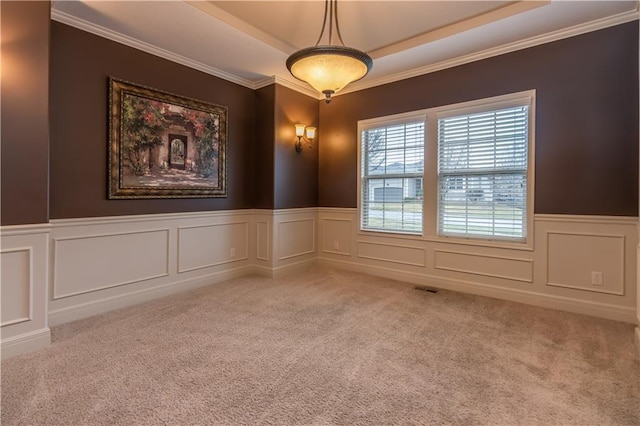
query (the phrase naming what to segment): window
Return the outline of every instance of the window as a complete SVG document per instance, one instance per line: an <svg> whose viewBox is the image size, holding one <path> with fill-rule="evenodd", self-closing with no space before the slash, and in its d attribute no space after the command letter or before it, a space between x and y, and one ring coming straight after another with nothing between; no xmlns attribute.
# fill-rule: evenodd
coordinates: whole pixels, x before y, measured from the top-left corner
<svg viewBox="0 0 640 426"><path fill-rule="evenodd" d="M360 131L361 152L361 228L367 230L378 230L422 234L424 151L424 134L425 126L423 118L385 125L377 125Z"/></svg>
<svg viewBox="0 0 640 426"><path fill-rule="evenodd" d="M362 121L358 122L359 150L359 200L360 230L410 234L434 241L530 249L534 245L531 237L533 222L534 140L535 90L522 92Z"/></svg>
<svg viewBox="0 0 640 426"><path fill-rule="evenodd" d="M438 235L474 237L497 239L525 240L527 233L527 190L529 119L529 104L466 114L457 114L438 119L438 173L437 177L438 203Z"/></svg>

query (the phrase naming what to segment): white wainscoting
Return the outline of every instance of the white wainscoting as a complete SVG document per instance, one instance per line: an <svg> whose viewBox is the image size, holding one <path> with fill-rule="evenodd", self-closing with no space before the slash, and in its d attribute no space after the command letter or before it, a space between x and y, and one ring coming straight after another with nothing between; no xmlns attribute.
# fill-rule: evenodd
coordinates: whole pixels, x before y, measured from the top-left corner
<svg viewBox="0 0 640 426"><path fill-rule="evenodd" d="M0 255L1 283L0 288L1 310L1 324L0 333L2 357L4 359L17 354L50 345L50 331L47 321L48 255L50 225L21 225L19 226L4 226L0 231L1 244Z"/></svg>
<svg viewBox="0 0 640 426"><path fill-rule="evenodd" d="M278 246L279 260L283 260L315 253L315 219L311 218L302 218L304 219L278 220Z"/></svg>
<svg viewBox="0 0 640 426"><path fill-rule="evenodd" d="M468 274L484 276L533 283L533 260L502 256L496 256L481 254L444 250L434 250L434 268L436 269L460 272Z"/></svg>
<svg viewBox="0 0 640 426"><path fill-rule="evenodd" d="M253 211L234 211L127 216L116 217L52 220L52 288L48 314L50 324L55 325L138 303L162 296L252 273L254 268L250 249L254 222Z"/></svg>
<svg viewBox="0 0 640 426"><path fill-rule="evenodd" d="M357 240L357 258L367 259L398 264L422 267L426 267L426 252L425 248L399 244L371 241Z"/></svg>
<svg viewBox="0 0 640 426"><path fill-rule="evenodd" d="M149 300L153 298L252 273L273 275L282 274L315 263L317 257L316 244L316 208L283 210L245 210L58 220L52 220L51 286L48 315L50 325L55 325Z"/></svg>
<svg viewBox="0 0 640 426"><path fill-rule="evenodd" d="M49 344L50 334L48 327L146 301L162 296L254 273L276 277L318 263L405 281L629 322L637 322L636 266L640 255L637 218L548 215L536 215L532 245L527 247L484 246L471 242L359 231L357 209L331 208L304 208L280 210L247 210L54 220L49 224L2 228L2 356L7 357ZM593 271L602 272L603 284L594 286L590 278Z"/></svg>
<svg viewBox="0 0 640 426"><path fill-rule="evenodd" d="M117 233L88 234L75 237L53 237L53 300L94 292L105 289L153 279L169 275L169 228Z"/></svg>
<svg viewBox="0 0 640 426"><path fill-rule="evenodd" d="M325 253L337 254L344 256L351 256L352 252L352 243L351 239L352 231L352 219L326 217L322 219L321 230L321 251Z"/></svg>
<svg viewBox="0 0 640 426"><path fill-rule="evenodd" d="M199 269L211 267L247 259L249 258L249 221L233 223L222 223L210 225L178 227L178 274ZM230 242L227 244L220 244L220 242Z"/></svg>
<svg viewBox="0 0 640 426"><path fill-rule="evenodd" d="M547 232L547 285L620 295L624 296L625 242L625 235L606 235L590 233L556 232ZM591 272L602 274L602 285L596 285L592 284ZM572 253L566 257L565 253ZM585 268L587 264L591 268Z"/></svg>
<svg viewBox="0 0 640 426"><path fill-rule="evenodd" d="M471 293L628 322L636 323L636 248L638 240L638 218L618 217L553 215L535 215L532 248L500 246L481 246L477 242L451 241L446 239L418 237L387 233L359 232L358 209L338 208L318 208L320 250L319 263L411 282ZM601 285L592 285L592 272L602 272L603 280ZM335 247L346 247L346 251L339 251ZM349 247L356 247L356 252L350 251Z"/></svg>
<svg viewBox="0 0 640 426"><path fill-rule="evenodd" d="M257 226L256 251L259 255L256 259L256 271L262 275L275 277L315 264L317 257L317 208L301 208L299 209L264 210L255 210Z"/></svg>
<svg viewBox="0 0 640 426"><path fill-rule="evenodd" d="M32 312L33 308L32 304L33 284L32 274L33 252L32 247L25 247L3 250L0 252L1 264L1 282L5 284L2 288L1 317L1 327L12 325L32 320Z"/></svg>
<svg viewBox="0 0 640 426"><path fill-rule="evenodd" d="M260 221L257 221L256 243L257 247L256 248L257 254L256 256L257 260L266 261L270 261L270 234L271 236L270 227L270 221L264 220Z"/></svg>

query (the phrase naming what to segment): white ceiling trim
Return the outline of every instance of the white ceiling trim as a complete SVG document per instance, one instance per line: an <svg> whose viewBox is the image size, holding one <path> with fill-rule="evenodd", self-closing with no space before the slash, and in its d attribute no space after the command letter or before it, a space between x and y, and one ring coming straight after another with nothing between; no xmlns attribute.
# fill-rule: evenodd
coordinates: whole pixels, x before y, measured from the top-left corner
<svg viewBox="0 0 640 426"><path fill-rule="evenodd" d="M255 83L252 81L210 66L148 43L125 35L58 10L52 8L51 13L51 19L102 37L168 60L209 74L243 86L248 88L255 89Z"/></svg>
<svg viewBox="0 0 640 426"><path fill-rule="evenodd" d="M640 19L640 14L637 7L636 10L626 12L567 28L496 47L421 67L375 79L363 80L353 83L333 96L337 96L386 84L422 75L465 64L536 46L606 28ZM321 95L318 99L324 99Z"/></svg>
<svg viewBox="0 0 640 426"><path fill-rule="evenodd" d="M497 9L437 28L410 38L381 47L367 52L374 60L389 55L396 53L456 34L485 25L549 4L550 0L543 1L519 1L500 7Z"/></svg>
<svg viewBox="0 0 640 426"><path fill-rule="evenodd" d="M438 71L543 44L637 20L640 16L638 6L635 10L626 12L534 37L492 48L433 64L375 79L366 79L352 84L333 96L338 96ZM51 13L51 19L165 59L209 74L254 90L276 83L319 100L324 99L323 95L318 93L309 86L293 78L287 79L276 76L269 77L258 81L249 80L210 66L148 43L120 33L52 8Z"/></svg>
<svg viewBox="0 0 640 426"><path fill-rule="evenodd" d="M255 82L201 63L143 41L124 35L120 33L58 10L52 8L51 13L51 19L99 36L180 64L232 82L254 90L276 83L316 99L324 99L324 95L322 95L306 84L292 78L294 80L289 80L276 76L272 76Z"/></svg>
<svg viewBox="0 0 640 426"><path fill-rule="evenodd" d="M259 81L254 84L254 89L259 89L268 86L272 84L278 84L282 86L286 87L298 92L319 100L325 98L323 94L320 94L314 89L305 83L298 80L288 80L278 76L272 76Z"/></svg>

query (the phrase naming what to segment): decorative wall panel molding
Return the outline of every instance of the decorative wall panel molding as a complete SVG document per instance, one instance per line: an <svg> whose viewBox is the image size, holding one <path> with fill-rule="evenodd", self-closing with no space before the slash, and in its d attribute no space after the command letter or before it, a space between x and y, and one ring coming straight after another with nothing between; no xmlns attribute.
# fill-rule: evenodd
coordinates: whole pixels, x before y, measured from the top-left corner
<svg viewBox="0 0 640 426"><path fill-rule="evenodd" d="M321 250L322 252L345 256L351 256L351 237L352 233L351 226L351 219L347 218L340 218L326 217L321 220L323 230L322 237L322 245Z"/></svg>
<svg viewBox="0 0 640 426"><path fill-rule="evenodd" d="M270 229L269 222L265 221L257 221L257 233L256 237L257 249L257 256L256 254L257 260L270 261L270 252L269 248L270 244Z"/></svg>
<svg viewBox="0 0 640 426"><path fill-rule="evenodd" d="M434 268L444 270L491 277L533 283L533 260L510 257L441 250L434 250Z"/></svg>
<svg viewBox="0 0 640 426"><path fill-rule="evenodd" d="M54 238L53 299L54 300L166 276L169 274L168 256L169 248L169 228L130 232L105 233L62 238Z"/></svg>
<svg viewBox="0 0 640 426"><path fill-rule="evenodd" d="M1 281L2 285L0 294L1 298L1 327L12 325L32 320L33 300L32 302L33 284L32 272L33 262L33 253L31 247L4 250L0 251Z"/></svg>
<svg viewBox="0 0 640 426"><path fill-rule="evenodd" d="M419 247L415 247L399 244L384 243L361 240L357 242L357 258L382 261L412 266L426 267L426 252L424 248Z"/></svg>
<svg viewBox="0 0 640 426"><path fill-rule="evenodd" d="M225 223L182 227L178 227L178 273L182 273L195 270L248 259L249 239L249 222Z"/></svg>
<svg viewBox="0 0 640 426"><path fill-rule="evenodd" d="M311 218L278 220L278 260L283 260L305 255L315 254L315 219Z"/></svg>
<svg viewBox="0 0 640 426"><path fill-rule="evenodd" d="M588 233L566 232L547 232L547 285L618 295L624 295L625 243L625 236ZM599 284L594 284L593 279L599 280ZM596 279L592 274L601 274Z"/></svg>

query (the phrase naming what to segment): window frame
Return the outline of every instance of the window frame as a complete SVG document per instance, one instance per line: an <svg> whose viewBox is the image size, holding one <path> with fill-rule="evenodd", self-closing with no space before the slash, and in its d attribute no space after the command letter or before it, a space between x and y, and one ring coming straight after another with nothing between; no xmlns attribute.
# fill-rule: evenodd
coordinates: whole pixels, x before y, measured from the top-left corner
<svg viewBox="0 0 640 426"><path fill-rule="evenodd" d="M417 232L413 232L400 230L368 228L363 227L363 169L363 156L362 135L365 131L384 127L422 122L425 129L424 145L426 148L426 116L423 110L412 112L359 121L357 126L358 130L357 138L358 174L357 185L358 195L357 199L358 211L358 228L361 233L371 233L396 234L405 237L420 237L424 236L424 205L424 190L425 186L424 179L424 171L426 164L423 169L422 176L423 181L422 186L423 197L421 229ZM381 178L388 175L380 175ZM409 176L408 180L415 176ZM397 178L394 174L392 178ZM427 152L424 150L423 155Z"/></svg>
<svg viewBox="0 0 640 426"><path fill-rule="evenodd" d="M523 201L525 212L524 225L525 234L523 238L516 238L475 234L441 234L439 221L441 217L440 212L441 201L439 184L436 184L437 200L436 222L438 238L457 238L487 241L499 241L513 243L526 243L530 233L532 224L529 217L529 212L532 206L533 199L528 199L532 188L530 179L533 179L532 168L530 162L532 155L531 145L533 138L532 127L535 127L535 121L531 119L534 108L533 96L517 96L510 95L494 101L485 100L455 105L455 108L444 108L436 110L435 125L439 127L441 119L479 114L481 113L494 112L511 108L527 107L527 167L523 174L527 181L526 196ZM438 137L438 147L436 155L440 155L440 142ZM436 175L439 180L438 172L439 164L436 164ZM496 171L488 175L496 175L501 173Z"/></svg>
<svg viewBox="0 0 640 426"><path fill-rule="evenodd" d="M536 98L536 89L513 93L414 111L359 121L357 125L357 185L358 235L373 235L444 243L514 249L532 251L534 246L535 156ZM447 236L438 234L438 178L437 174L438 160L438 118L500 109L521 105L529 105L528 147L527 152L526 236L524 240L518 241L480 236ZM362 131L373 128L416 121L417 118L423 119L425 124L423 187L422 231L421 235L398 231L362 229Z"/></svg>

